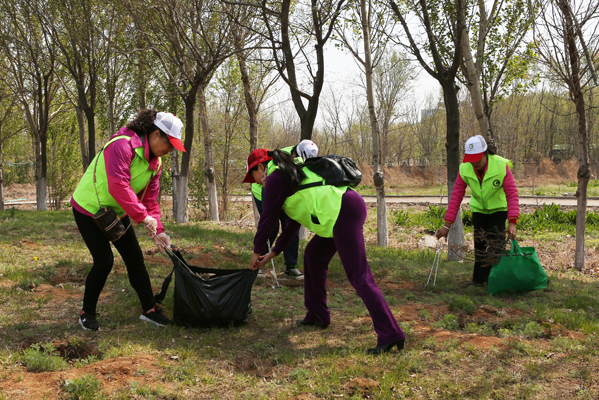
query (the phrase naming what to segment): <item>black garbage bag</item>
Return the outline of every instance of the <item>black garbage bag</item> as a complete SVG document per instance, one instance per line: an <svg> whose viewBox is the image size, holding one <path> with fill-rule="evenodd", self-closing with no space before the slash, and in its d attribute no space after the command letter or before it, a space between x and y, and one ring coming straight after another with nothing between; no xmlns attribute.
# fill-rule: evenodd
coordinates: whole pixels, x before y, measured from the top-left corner
<svg viewBox="0 0 599 400"><path fill-rule="evenodd" d="M187 264L179 252L180 251L166 251L174 265L173 271L166 277L160 293L155 296L157 302L162 303L174 272L175 276L174 306L173 319L176 324L191 327L223 326L246 324L252 312L251 303L251 288L258 272L247 269L219 269L198 267Z"/></svg>

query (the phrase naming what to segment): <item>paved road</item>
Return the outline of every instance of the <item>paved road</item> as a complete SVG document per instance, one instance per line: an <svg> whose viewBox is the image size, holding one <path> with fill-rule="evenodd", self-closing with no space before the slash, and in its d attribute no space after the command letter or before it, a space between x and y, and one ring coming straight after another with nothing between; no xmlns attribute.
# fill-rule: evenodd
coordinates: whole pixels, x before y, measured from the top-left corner
<svg viewBox="0 0 599 400"><path fill-rule="evenodd" d="M447 205L447 196L416 196L394 195L388 195L386 198L387 203L423 204L428 204ZM543 204L549 204L553 203L564 206L576 206L576 198L567 196L548 196L544 197L528 196L520 196L520 205L531 205L535 206ZM29 204L36 204L36 201L15 201L5 200L5 206ZM587 207L599 207L599 197L590 197L587 202ZM244 196L232 196L231 201L251 201L251 195ZM363 195L364 198L367 203L376 203L376 196L372 195ZM470 196L465 196L462 204L468 204Z"/></svg>
<svg viewBox="0 0 599 400"><path fill-rule="evenodd" d="M425 204L447 205L448 201L446 196L416 196L394 195L390 195L385 198L387 203ZM537 205L554 203L559 205L568 206L577 206L577 201L575 197L557 196L535 197L537 196L520 196L520 205ZM587 200L587 207L599 207L599 197L592 197ZM231 199L234 201L251 201L251 196L235 196ZM372 195L363 195L364 198L367 203L376 203L376 196ZM462 204L468 204L470 196L465 196Z"/></svg>

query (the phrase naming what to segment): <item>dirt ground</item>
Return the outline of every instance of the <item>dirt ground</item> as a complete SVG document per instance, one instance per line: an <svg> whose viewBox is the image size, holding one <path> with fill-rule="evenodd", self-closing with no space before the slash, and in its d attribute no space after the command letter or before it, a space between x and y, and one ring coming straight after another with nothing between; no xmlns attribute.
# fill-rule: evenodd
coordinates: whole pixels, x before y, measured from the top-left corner
<svg viewBox="0 0 599 400"><path fill-rule="evenodd" d="M161 362L150 353L136 356L105 359L83 367L56 372L32 373L21 367L5 372L0 381L1 393L11 399L57 399L64 394L62 387L66 381L90 374L101 380L103 391L109 393L130 388L133 383L154 387L159 384L167 390L175 388L175 383L164 382L165 365L178 363L176 357ZM483 349L501 348L510 343L506 339L431 328L431 320L422 320L422 310L427 310L433 321L450 312L447 304L428 305L420 304L403 305L396 318L411 325L418 340L434 337L438 343L451 339ZM85 274L68 267L61 267L49 283L33 288L33 295L50 299L42 307L59 311L64 301L81 298L81 292L70 288L69 284L82 285ZM562 242L545 244L522 242L524 246L534 244L545 267L557 270L566 268L573 263L575 245L574 238L564 238ZM514 309L499 309L482 305L473 315L453 311L462 327L470 322L500 324L506 319L512 319L522 315L522 311ZM285 376L291 368L283 364L277 365L269 359L259 360L240 357L233 361L232 368L259 377ZM76 346L64 341L55 341L53 344L57 351L71 362L91 356L102 356L93 342ZM200 256L187 260L191 265L216 266L224 260L235 261L226 249L214 246L212 252L204 253L201 245L187 251ZM424 284L418 285L410 281L398 281L384 280L378 283L382 291L404 289L416 293L425 290ZM417 232L406 237L390 234L390 246L412 249L418 248L418 241L425 233ZM14 185L4 190L6 198L35 198L35 188L31 185ZM243 229L253 229L252 217L247 218L248 204L239 204L239 220L222 222L222 226L233 226ZM367 398L368 391L379 384L371 379L355 378L348 385L348 389L358 391ZM589 267L584 270L585 274L599 276L599 253L592 247L588 252ZM545 324L543 329L550 329L553 335L559 335L580 339L585 336L581 333L570 331L557 324L551 324L550 328ZM328 283L329 289L338 288L344 292L354 292L346 279L331 279ZM52 311L54 322L72 324L72 313ZM357 318L352 321L352 326L371 325L371 318ZM331 337L337 336L335 331L339 329L339 335L350 326L330 325ZM114 294L105 289L99 301L109 301ZM23 349L35 344L35 339L25 343L11 344ZM20 246L36 247L40 245L23 238ZM376 232L365 231L369 242L376 241ZM125 267L117 263L113 273L125 274ZM282 284L293 286L302 285L298 281L281 280ZM294 399L315 399L312 394L299 394ZM550 347L550 339L535 341L542 347ZM1 285L8 287L14 283L4 280ZM169 204L163 204L163 208L168 214ZM471 237L466 246L473 249ZM400 208L413 207L409 205L395 205ZM561 262L556 262L556 257L564 258Z"/></svg>
<svg viewBox="0 0 599 400"><path fill-rule="evenodd" d="M166 390L175 389L177 384L164 381L165 367L178 363L176 355L160 362L156 356L149 354L106 359L78 368L73 367L64 371L36 373L29 372L23 367L13 367L11 371L5 371L0 382L1 393L11 399L60 399L64 394L65 381L89 375L101 380L104 393L127 390L134 384L152 387L159 385ZM457 316L461 328L470 322L501 325L504 320L525 316L521 310L481 306L471 315L459 310L450 311L447 304L403 304L395 319L410 324L418 341L433 337L436 343L442 343L448 340L458 341L459 345L470 345L483 350L493 347L500 349L507 347L510 339L431 328L431 321L437 321L450 312ZM53 317L55 323L72 324L72 312L60 313L55 312L67 299L80 299L81 291L63 288L66 284L80 282L80 275L66 267L60 269L50 284L42 284L32 290L33 296L49 299L43 306ZM272 360L246 356L238 356L226 367L260 378L269 378L287 376L291 370L290 366ZM103 357L94 341L70 343L65 340L56 340L52 343L57 352L72 364L76 361L90 356ZM382 291L402 289L416 293L426 291L425 285L412 282L385 279L377 283ZM341 337L348 331L364 325L371 326L373 321L369 317L354 318L350 325L332 324L328 329L328 337ZM190 259L189 264L216 265L215 258L229 257L227 250L217 248L211 253L202 253L203 247L199 246L192 251L203 256ZM568 330L558 324L552 324L549 328L545 322L544 329L551 332L550 337L559 335L579 339L585 338L583 334ZM353 293L354 289L344 277L328 279L328 289L335 289L343 294ZM365 392L379 384L375 381L364 378L355 378L348 385L348 389ZM27 341L11 346L21 350L43 341L31 337ZM112 292L105 289L99 303L111 301ZM534 342L541 347L550 347L550 339L541 339ZM123 265L116 264L114 273L125 273ZM301 285L299 281L280 280L283 284L291 282L295 285ZM294 399L312 399L308 393ZM421 318L424 310L431 316L427 319ZM267 281L273 280L267 275ZM309 347L313 343L304 343ZM565 356L558 354L554 357Z"/></svg>

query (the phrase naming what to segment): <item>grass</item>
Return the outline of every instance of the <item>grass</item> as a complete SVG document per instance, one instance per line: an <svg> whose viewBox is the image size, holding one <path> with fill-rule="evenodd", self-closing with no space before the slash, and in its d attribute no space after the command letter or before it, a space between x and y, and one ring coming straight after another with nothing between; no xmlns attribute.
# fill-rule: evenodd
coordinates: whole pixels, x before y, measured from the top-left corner
<svg viewBox="0 0 599 400"><path fill-rule="evenodd" d="M377 343L367 310L349 285L338 257L333 258L329 270L328 304L332 314L332 326L327 330L298 328L294 323L305 315L302 287L284 286L273 291L270 281L254 283L252 294L253 314L247 326L217 329L187 329L175 326L159 329L139 321L139 301L129 282L119 253L99 303L99 321L103 329L94 333L82 331L77 323L86 277L92 261L69 212L0 211L0 398L14 398L16 387L29 387L29 397L126 399L131 398L181 399L192 398L286 399L303 393L306 398L413 398L417 399L564 398L595 399L599 394L597 381L599 361L599 286L595 280L571 270L549 271L551 282L547 289L530 293L490 296L484 288L469 285L472 262L449 262L442 258L436 285L425 286L435 252L404 248L378 248L368 244L367 252L373 273L392 310L408 337L405 351L376 357L367 356L364 351ZM192 264L211 263L222 268L244 268L249 260L253 235L249 228L192 222L166 225L173 242L185 250L185 256ZM173 266L163 254L146 255L146 262L153 286L157 288ZM390 225L391 235L402 240L423 227L420 222L403 231L394 230L401 225ZM438 211L407 211L408 219L438 218ZM140 228L137 232L144 251L154 247ZM173 287L165 300L167 315L173 312ZM589 228L589 241L598 241L596 229ZM534 236L532 230L521 232L524 242ZM283 262L276 260L280 273ZM372 219L365 228L372 230Z"/></svg>

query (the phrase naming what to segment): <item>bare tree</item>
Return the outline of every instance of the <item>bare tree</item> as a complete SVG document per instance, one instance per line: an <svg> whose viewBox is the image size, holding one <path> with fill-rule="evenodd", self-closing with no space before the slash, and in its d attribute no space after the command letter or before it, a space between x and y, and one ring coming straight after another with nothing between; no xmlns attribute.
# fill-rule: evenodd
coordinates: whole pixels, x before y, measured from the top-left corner
<svg viewBox="0 0 599 400"><path fill-rule="evenodd" d="M173 178L174 193L173 198L176 222L187 222L189 217L187 200L188 188L187 183L194 132L194 111L198 97L204 99L203 91L209 82L214 72L231 53L232 22L223 9L226 5L216 0L195 0L184 2L173 0L144 1L126 0L125 6L143 38L139 43L147 43L147 49L152 50L168 79L163 85L165 91L174 90L181 98L185 106L185 147L187 152L183 154L179 174ZM200 114L204 137L205 165L208 192L209 210L212 220L218 221L219 217L212 148L212 138L205 111L200 103Z"/></svg>
<svg viewBox="0 0 599 400"><path fill-rule="evenodd" d="M4 205L3 186L4 182L3 173L3 149L4 143L17 134L23 131L25 128L24 124L20 121L21 113L17 103L17 97L6 88L4 83L0 81L0 210L4 210L5 204Z"/></svg>
<svg viewBox="0 0 599 400"><path fill-rule="evenodd" d="M464 78L463 82L468 89L472 103L474 113L479 124L479 134L483 135L492 145L495 140L490 120L493 109L493 105L496 100L503 97L505 90L523 91L535 83L536 79L528 79L518 86L510 85L514 80L526 76L529 72L529 68L532 56L526 49L522 50L523 39L528 32L537 14L539 7L538 0L533 0L526 2L505 2L501 0L493 0L489 10L485 1L472 2L471 21L470 26L465 26L461 43L463 54L462 71ZM470 38L471 29L475 36L475 49L474 55ZM526 54L518 54L519 50Z"/></svg>
<svg viewBox="0 0 599 400"><path fill-rule="evenodd" d="M410 53L414 55L425 71L439 82L442 88L446 114L447 184L450 198L460 166L459 138L460 134L460 111L457 93L456 77L462 60L462 47L461 42L465 25L465 0L450 1L446 0L409 0L404 3L406 8L401 11L394 0L390 0L390 5L403 28L407 42L399 36L393 37ZM448 236L450 250L449 255L450 260L461 259L464 255L462 248L464 243L463 223L459 212L456 220L451 229ZM424 30L426 41L418 43L406 18L409 13L416 14L420 24L420 29ZM425 48L432 58L432 65L425 60Z"/></svg>
<svg viewBox="0 0 599 400"><path fill-rule="evenodd" d="M106 60L109 44L104 35L104 31L110 27L108 20L117 16L105 9L107 4L93 0L59 0L52 3L48 10L40 10L44 28L54 43L60 50L60 62L67 71L74 83L76 91L77 106L83 113L87 122L87 160L82 153L84 170L95 156L96 136L96 113L98 84L100 76L106 65Z"/></svg>
<svg viewBox="0 0 599 400"><path fill-rule="evenodd" d="M578 172L577 205L576 238L575 269L583 270L585 259L585 239L587 196L587 191L590 175L589 148L584 91L588 86L593 74L589 64L585 65L581 64L581 54L585 54L581 44L583 38L588 38L588 48L595 59L599 53L599 25L596 21L599 17L599 2L579 2L577 6L572 7L570 0L558 0L549 4L542 14L542 34L537 35L537 48L541 61L550 72L553 78L566 86L569 92L570 98L574 104L578 121L577 140L577 156L579 164Z"/></svg>
<svg viewBox="0 0 599 400"><path fill-rule="evenodd" d="M48 128L52 115L51 108L58 86L55 81L55 74L57 63L57 51L54 43L43 28L44 23L40 15L47 11L43 9L45 3L34 0L14 0L0 3L0 9L5 20L0 26L0 46L6 58L6 67L0 77L7 86L11 88L22 107L30 130L34 140L34 145L36 168L36 201L38 210L46 210L47 184L47 152Z"/></svg>
<svg viewBox="0 0 599 400"><path fill-rule="evenodd" d="M325 65L324 48L331 36L338 18L345 4L345 0L312 0L308 3L295 3L290 0L283 0L270 3L263 2L249 3L237 2L237 4L251 5L258 8L265 26L265 39L268 41L276 68L281 78L289 87L293 104L301 122L301 139L311 139L318 110L319 101L324 82ZM311 87L311 93L307 92L306 87Z"/></svg>

